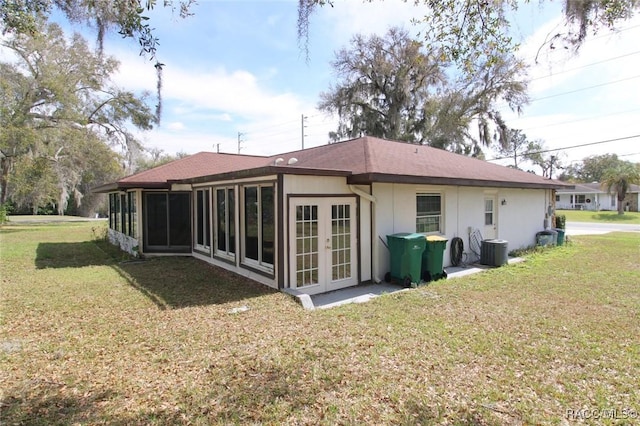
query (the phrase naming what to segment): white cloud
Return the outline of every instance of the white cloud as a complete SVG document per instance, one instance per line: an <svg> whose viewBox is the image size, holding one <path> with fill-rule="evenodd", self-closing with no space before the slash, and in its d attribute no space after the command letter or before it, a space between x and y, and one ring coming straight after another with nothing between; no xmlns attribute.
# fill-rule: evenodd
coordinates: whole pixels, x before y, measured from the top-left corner
<svg viewBox="0 0 640 426"><path fill-rule="evenodd" d="M630 55L617 59L613 59L639 50L637 41L640 37L640 15L626 23L619 32L610 32L603 30L595 36L589 36L580 50L576 53L569 49L565 49L561 42L553 42L555 49L550 49L551 44L545 42L552 35L562 31L560 24L560 18L555 19L540 27L523 45L519 55L532 65L530 72L532 83L530 88L532 95L569 84L576 85L582 80L599 78L603 81L615 80L630 75L627 71L633 71L640 66L640 55ZM588 81L596 85L597 81Z"/></svg>
<svg viewBox="0 0 640 426"><path fill-rule="evenodd" d="M163 95L168 119L183 126L177 129L170 124L145 135L147 142L168 152L214 150L219 142L223 152L237 152L237 132L245 133L241 153L269 155L301 148L301 113L309 116L305 133L305 148L327 143L327 133L335 128L335 120L324 116L315 109L316 99L302 93L275 89L275 83L285 81L290 75L285 67L264 66L258 62L250 69L213 66L207 69L166 61ZM594 65L589 65L637 51L640 28L623 31L616 35L590 37L576 56L567 55L564 49L542 50L537 64L531 70L530 94L533 99L550 96L548 100L532 102L521 118L505 112L510 126L523 129L530 139L544 139L550 148L574 145L640 133L636 110L640 110L639 81L635 80L564 96L553 96L561 93L635 75L640 67L640 53ZM330 84L329 68L321 58L329 56L329 51L346 45L355 33L384 34L390 26L401 25L413 32L421 30L410 25L411 18L421 16L421 9L414 6L413 2L377 1L372 2L346 1L322 8L311 18L311 41L317 50L310 52L314 68L309 70L309 77L325 88ZM130 52L118 52L123 65L117 81L127 88L155 91L155 76L152 64ZM594 154L613 152L621 154L640 152L637 139L567 151L569 161ZM521 55L530 60L536 55L547 34L558 28L559 19L554 19L543 25L522 44ZM640 26L640 16L626 23L625 27ZM180 140L176 141L176 131L180 131ZM638 161L640 156L624 158Z"/></svg>
<svg viewBox="0 0 640 426"><path fill-rule="evenodd" d="M166 126L168 130L177 131L184 130L185 128L184 124L180 122L171 122Z"/></svg>
<svg viewBox="0 0 640 426"><path fill-rule="evenodd" d="M317 10L316 14L311 16L311 32L314 33L314 26L319 25L323 27L323 33L330 35L337 44L342 45L346 44L354 34L362 34L367 35L374 34L383 35L392 26L401 26L414 33L420 31L420 26L415 26L410 23L412 18L420 19L425 13L425 7L420 5L416 6L412 1L405 2L391 1L374 1L370 2L356 1L345 1L343 2L335 2L333 7L325 6Z"/></svg>
<svg viewBox="0 0 640 426"><path fill-rule="evenodd" d="M530 71L531 78L530 95L533 100L521 118L506 112L509 125L523 130L530 139L543 139L549 148L559 148L625 137L640 134L640 123L637 118L640 110L640 76L637 71L640 67L640 55L637 42L640 37L640 17L636 17L624 24L616 34L603 31L594 36L589 36L577 54L572 54L559 44L552 50L542 47L546 34L559 32L559 19L555 19L542 26L522 44L521 55L530 61L538 54L538 64L533 65ZM579 160L587 156L614 153L621 155L640 153L640 139L629 139L566 150L567 162ZM640 154L623 158L633 161L640 161Z"/></svg>

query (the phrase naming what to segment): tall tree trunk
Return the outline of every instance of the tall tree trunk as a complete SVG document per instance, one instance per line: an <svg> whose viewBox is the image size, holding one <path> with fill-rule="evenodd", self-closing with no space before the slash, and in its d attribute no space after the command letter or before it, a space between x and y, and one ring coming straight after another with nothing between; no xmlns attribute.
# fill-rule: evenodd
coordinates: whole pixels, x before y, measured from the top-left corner
<svg viewBox="0 0 640 426"><path fill-rule="evenodd" d="M11 165L11 158L7 156L3 155L0 158L0 205L5 204L7 196L8 177Z"/></svg>
<svg viewBox="0 0 640 426"><path fill-rule="evenodd" d="M624 215L624 204L623 204L625 196L621 197L619 196L622 194L618 194L618 215Z"/></svg>

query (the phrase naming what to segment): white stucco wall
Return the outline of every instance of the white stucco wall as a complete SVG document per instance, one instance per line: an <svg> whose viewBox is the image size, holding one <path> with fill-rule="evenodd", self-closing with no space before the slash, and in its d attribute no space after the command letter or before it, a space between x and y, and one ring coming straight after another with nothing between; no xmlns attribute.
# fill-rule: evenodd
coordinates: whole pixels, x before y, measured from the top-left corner
<svg viewBox="0 0 640 426"><path fill-rule="evenodd" d="M399 184L386 184L378 183L373 185L373 194L377 199L373 221L376 225L374 241L378 245L377 268L374 264L374 277L381 280L389 269L389 252L381 240L386 243L386 235L403 232L416 232L416 193L440 193L443 198L442 227L442 235L449 240L444 255L444 266L450 265L449 253L451 238L458 237L463 239L465 252L469 252L469 227L480 230L484 238L484 204L485 196L492 196L496 198L496 238L507 240L509 251L530 246L535 243L535 234L544 228L544 219L550 200L550 191L531 189L513 189L470 187L434 186Z"/></svg>

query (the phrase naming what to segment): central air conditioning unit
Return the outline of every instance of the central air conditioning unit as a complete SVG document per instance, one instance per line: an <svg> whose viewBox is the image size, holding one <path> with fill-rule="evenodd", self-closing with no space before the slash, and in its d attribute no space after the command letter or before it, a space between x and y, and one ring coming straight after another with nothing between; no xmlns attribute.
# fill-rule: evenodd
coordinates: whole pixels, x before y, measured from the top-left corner
<svg viewBox="0 0 640 426"><path fill-rule="evenodd" d="M508 241L497 239L489 239L481 241L481 249L480 264L497 267L508 264Z"/></svg>

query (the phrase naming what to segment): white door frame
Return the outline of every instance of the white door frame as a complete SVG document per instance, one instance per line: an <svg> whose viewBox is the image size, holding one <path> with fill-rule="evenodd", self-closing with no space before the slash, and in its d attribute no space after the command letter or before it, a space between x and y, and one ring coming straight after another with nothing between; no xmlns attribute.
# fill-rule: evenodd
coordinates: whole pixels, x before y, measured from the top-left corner
<svg viewBox="0 0 640 426"><path fill-rule="evenodd" d="M289 253L289 286L307 294L317 294L352 286L358 285L358 256L357 233L358 223L356 198L340 196L332 197L296 197L290 197L288 217ZM298 286L300 280L309 284Z"/></svg>
<svg viewBox="0 0 640 426"><path fill-rule="evenodd" d="M483 199L483 221L484 225L483 230L483 239L494 239L498 238L498 210L497 206L498 202L498 197L496 193L485 193Z"/></svg>

